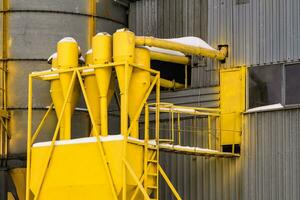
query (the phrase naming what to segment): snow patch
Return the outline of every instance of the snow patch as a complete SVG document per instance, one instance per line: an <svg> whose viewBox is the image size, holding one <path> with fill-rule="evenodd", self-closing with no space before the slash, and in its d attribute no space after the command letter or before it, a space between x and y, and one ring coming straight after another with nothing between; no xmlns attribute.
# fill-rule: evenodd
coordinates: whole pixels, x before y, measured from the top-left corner
<svg viewBox="0 0 300 200"><path fill-rule="evenodd" d="M247 110L246 113L258 112L263 111L268 111L275 110L283 108L283 105L279 103L278 104L274 104L270 105L257 107L250 109Z"/></svg>
<svg viewBox="0 0 300 200"><path fill-rule="evenodd" d="M203 40L201 38L189 36L187 37L174 38L166 39L161 39L164 40L174 42L185 45L194 46L192 47L202 48L210 50L216 50ZM171 50L161 48L153 47L145 47L151 51L161 53L173 55L178 56L186 56L182 52Z"/></svg>
<svg viewBox="0 0 300 200"><path fill-rule="evenodd" d="M57 146L62 145L79 144L88 143L93 143L97 142L97 138L95 137L87 137L83 138L67 140L61 140L55 141L55 145ZM101 142L118 141L123 140L123 135L119 135L121 134L117 135L101 136L99 136ZM33 147L46 147L51 145L51 141L46 141L48 142L41 142L33 144Z"/></svg>

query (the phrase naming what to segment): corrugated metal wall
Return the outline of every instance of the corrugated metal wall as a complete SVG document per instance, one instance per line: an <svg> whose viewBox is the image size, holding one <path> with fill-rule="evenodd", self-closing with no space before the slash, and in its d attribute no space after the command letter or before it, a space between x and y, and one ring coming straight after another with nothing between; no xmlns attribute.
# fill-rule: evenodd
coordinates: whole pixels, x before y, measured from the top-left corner
<svg viewBox="0 0 300 200"><path fill-rule="evenodd" d="M294 199L300 199L300 193L299 189L300 181L300 159L299 155L300 151L300 134L300 109L291 109L289 110L266 112L247 114L245 118L246 120L246 127L243 135L242 156L241 154L242 164L242 199L246 200L250 200L254 199L258 200L273 199L271 200Z"/></svg>
<svg viewBox="0 0 300 200"><path fill-rule="evenodd" d="M219 85L219 77L218 68L223 67L230 67L240 65L252 66L286 62L299 62L300 56L300 0L290 0L286 1L278 0L267 1L263 0L196 0L192 1L186 0L172 1L173 5L167 0L141 0L131 6L130 27L139 33L163 37L183 36L188 34L199 36L205 39L214 47L220 44L229 44L229 56L225 64L210 60L194 62L204 66L204 71L193 72L192 77L198 77L199 81L194 81L196 87ZM176 154L162 153L161 158L163 165L169 176L185 199L281 199L300 199L299 186L300 182L299 169L299 133L300 121L299 109L290 109L278 111L255 113L244 115L246 120L242 146L241 158L235 160L225 159L210 159ZM183 11L177 15L181 16L185 13L195 13L194 4L205 5L201 2L207 2L207 27L199 32L205 31L206 35L198 35L193 32L183 32L175 25L183 23L181 27L185 27L189 30L193 30L195 22L200 23L201 19L193 17L186 21L182 21L170 14L176 12L173 8L181 5ZM164 186L161 190L161 199L170 199L170 191ZM170 30L176 31L170 35ZM162 127L167 125L163 122ZM193 6L183 6L188 4ZM202 10L198 7L197 11Z"/></svg>
<svg viewBox="0 0 300 200"><path fill-rule="evenodd" d="M149 35L161 38L167 38L189 36L196 36L206 40L208 36L208 28L207 24L208 18L208 0L143 0L130 4L129 21L129 28L138 35ZM218 77L214 75L217 73L217 68L207 67L207 60L204 58L194 58L192 68L191 87L201 87L214 86L218 85Z"/></svg>

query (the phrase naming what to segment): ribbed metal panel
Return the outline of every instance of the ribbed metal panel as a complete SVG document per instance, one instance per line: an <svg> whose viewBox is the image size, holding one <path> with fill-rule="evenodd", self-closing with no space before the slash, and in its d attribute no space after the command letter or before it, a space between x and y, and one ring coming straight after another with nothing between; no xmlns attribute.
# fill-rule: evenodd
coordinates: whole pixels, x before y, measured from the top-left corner
<svg viewBox="0 0 300 200"><path fill-rule="evenodd" d="M255 200L272 199L276 200L285 199L300 199L299 185L300 181L299 171L300 167L299 146L300 138L299 134L300 130L300 114L299 109L287 110L248 114L246 114L246 125L243 137L242 156L242 175L243 179L242 192L242 199L247 200L257 199Z"/></svg>
<svg viewBox="0 0 300 200"><path fill-rule="evenodd" d="M192 106L211 107L218 107L219 105L219 88L217 87L210 87L208 88L203 88L187 89L176 91L161 91L161 101L164 102L172 103L178 105ZM155 99L155 94L154 94L150 97L150 101Z"/></svg>
<svg viewBox="0 0 300 200"><path fill-rule="evenodd" d="M210 158L172 153L161 151L160 158L160 162L163 168L166 172L183 199L212 200L217 199L221 199L225 200L230 199L241 199L241 177L240 158L229 159L223 158ZM204 148L208 148L207 131L206 121L202 118L198 118L194 119L186 119L181 121L182 132L181 135L182 145L195 146ZM161 184L160 195L161 199L171 199L172 193L162 179ZM170 125L167 121L161 123L161 136L166 137L170 131ZM215 149L215 137L212 144Z"/></svg>
<svg viewBox="0 0 300 200"><path fill-rule="evenodd" d="M208 23L209 27L208 32L208 42L214 46L220 44L229 44L229 56L224 66L228 67L247 64L247 66L254 65L262 65L272 63L298 61L300 58L300 21L299 12L300 2L296 0L283 1L279 0L267 1L251 0L244 3L238 4L236 0L211 0L208 6L209 10Z"/></svg>
<svg viewBox="0 0 300 200"><path fill-rule="evenodd" d="M189 36L197 36L207 41L207 34L208 28L207 24L208 16L208 0L143 0L130 4L129 21L129 28L139 35L148 35L163 38L167 38ZM200 58L194 58L192 66L191 87L199 87L216 86L218 83L218 78L215 74L217 73L216 69L207 67L206 59Z"/></svg>
<svg viewBox="0 0 300 200"><path fill-rule="evenodd" d="M3 47L5 43L2 35L6 33L7 54L4 62L7 62L7 107L12 114L8 124L10 137L9 144L9 154L23 154L26 152L27 126L27 96L28 74L34 71L48 70L51 66L46 63L46 59L56 50L56 43L62 38L68 36L74 37L80 45L83 55L89 47L89 39L90 35L89 26L89 21L92 13L90 3L94 2L96 10L94 16L96 28L96 32L101 31L112 33L117 29L127 25L127 17L126 8L111 0L98 1L70 0L61 1L57 0L50 1L46 0L29 0L25 1L15 0L7 0L8 11L3 11L3 2L0 3L0 59L3 59ZM51 100L49 92L49 84L45 82L35 82L33 91L35 96L33 103L34 112L37 116L34 120L34 124L36 125L45 111ZM75 135L82 134L88 134L89 126L89 119L85 112L75 112L73 120ZM53 133L53 127L56 121L55 116L52 114L47 125L47 129L42 132L45 139L49 133ZM84 122L85 126L79 125L80 123L76 123L81 117ZM3 25L3 13L6 12L6 18L7 22ZM0 101L3 101L2 89ZM3 27L5 27L7 32L4 32ZM3 83L1 76L1 84Z"/></svg>
<svg viewBox="0 0 300 200"><path fill-rule="evenodd" d="M193 35L207 39L207 0L144 0L143 1L139 1L130 4L129 21L129 28L133 30L136 34L141 35L150 35L163 38L178 37Z"/></svg>

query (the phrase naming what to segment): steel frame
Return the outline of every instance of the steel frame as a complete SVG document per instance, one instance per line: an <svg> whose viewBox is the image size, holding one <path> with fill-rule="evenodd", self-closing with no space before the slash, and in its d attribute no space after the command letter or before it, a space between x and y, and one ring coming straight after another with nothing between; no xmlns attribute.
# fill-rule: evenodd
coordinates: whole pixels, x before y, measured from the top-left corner
<svg viewBox="0 0 300 200"><path fill-rule="evenodd" d="M33 81L34 79L47 81L53 79L57 79L60 73L72 73L72 77L64 103L56 127L51 143L49 153L47 159L47 164L43 171L37 194L35 195L34 200L38 199L48 168L47 167L53 154L55 147L55 142L57 138L61 121L66 107L67 101L71 93L75 83L76 77L79 81L80 85L87 107L88 112L93 126L96 124L93 115L91 111L91 107L88 101L86 91L83 82L84 70L100 68L101 67L113 67L119 65L125 65L125 97L127 100L128 96L127 72L131 66L139 69L148 71L150 73L156 75L145 95L133 120L132 121L138 120L139 116L146 104L147 108L147 100L152 90L156 85L156 134L155 141L159 144L159 126L160 84L160 73L154 70L145 68L145 67L131 63L126 62L114 63L99 65L91 65L82 67L66 69L62 69L51 71L34 72L29 75L28 89L28 115L27 156L27 168L26 191L26 200L30 200L30 189L31 149L43 126L49 114L53 109L53 104L52 102L34 133L32 135L32 115ZM142 184L144 175L139 179L134 172L131 166L126 160L126 146L128 142L128 137L130 134L134 124L131 124L124 134L123 146L124 146L123 162L122 166L123 170L123 192L122 196L124 200L126 200L126 184L127 170L137 184L137 186L133 199L139 189L143 194L145 199L150 199L150 198ZM103 146L100 139L98 131L96 134L98 148L102 159L105 164L105 170L108 177L110 186L114 199L117 199L117 196L109 167L104 152ZM159 145L156 144L156 150L153 156L156 156L158 164L157 168L157 172L161 173L177 199L181 199L174 187L165 174L159 164ZM149 138L148 128L145 126L145 138ZM148 142L145 142L145 150L148 154ZM128 115L128 106L126 102L125 107L125 111ZM157 186L158 184L158 177L157 179ZM148 139L144 140L148 141ZM147 165L146 169L148 169Z"/></svg>

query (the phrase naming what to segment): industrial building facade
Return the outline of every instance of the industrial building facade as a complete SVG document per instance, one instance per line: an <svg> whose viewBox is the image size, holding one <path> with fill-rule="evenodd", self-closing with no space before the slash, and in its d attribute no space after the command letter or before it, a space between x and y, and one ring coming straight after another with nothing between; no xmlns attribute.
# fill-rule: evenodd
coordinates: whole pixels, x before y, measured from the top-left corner
<svg viewBox="0 0 300 200"><path fill-rule="evenodd" d="M299 37L300 23L299 11L300 7L300 2L296 0L283 1L277 0L268 1L250 0L175 0L142 0L131 4L129 22L129 27L139 35L152 35L165 38L195 35L204 39L215 48L220 44L229 44L229 56L224 64L209 60L201 59L192 67L191 86L190 95L201 96L196 100L188 103L205 106L217 106L218 99L219 69L244 65L248 67L248 103L255 102L247 108L278 104L275 108L268 108L243 114L245 119L241 151L241 157L237 159L228 159L202 158L191 156L164 153L162 159L167 172L185 199L300 199L300 194L298 189L300 180L299 169L299 110L298 106L300 102L298 98L299 75L300 43ZM249 92L250 79L249 74L254 74L256 71L266 83L261 96L269 94L269 97L258 97L253 86ZM164 200L169 198L170 192L164 187L161 194ZM175 102L185 103L186 95L182 99L174 97ZM196 88L201 88L199 93L195 94ZM294 85L293 93L289 92Z"/></svg>
<svg viewBox="0 0 300 200"><path fill-rule="evenodd" d="M300 159L299 155L300 129L300 96L298 92L300 85L299 77L300 73L300 2L295 0L146 0L128 1L124 0L84 1L43 1L31 0L27 2L15 0L3 0L0 5L1 27L0 49L1 83L1 109L9 112L9 120L4 111L1 115L3 119L0 152L2 158L0 163L4 170L9 170L14 181L24 175L24 171L15 170L26 166L27 92L21 93L27 82L27 75L33 71L49 69L46 61L56 43L60 38L72 35L81 45L82 53L90 49L90 41L94 33L105 31L112 34L116 29L127 27L137 35L143 35L161 38L173 38L187 36L198 36L216 49L220 45L228 45L229 52L225 64L208 58L191 56L191 64L187 69L188 89L179 90L166 90L161 93L161 100L181 105L215 108L220 107L220 69L247 66L246 104L247 109L243 116L242 139L239 158L225 158L205 157L161 151L160 160L162 166L183 199L225 199L241 199L245 200L260 199L300 199ZM194 130L193 127L201 127L207 129L205 119L182 119L180 126L187 128L182 130L187 136L182 137L182 143L191 146L208 147L206 135L187 134L204 130ZM40 95L39 99L33 101L33 111L36 117L33 121L35 128L49 105L50 94L43 92L49 90L49 85L41 84L34 88L34 95ZM77 109L74 115L74 121L85 120L74 124L74 136L78 137L92 127L84 110ZM110 132L117 133L121 130L114 125L119 122L117 99L113 98L110 110ZM51 138L47 132L54 132L55 114L50 114L50 121L42 131L43 138L38 140L45 140ZM161 180L160 199L172 199L172 193L167 185ZM170 127L167 120L162 120L161 125L162 134L167 134ZM80 102L79 107L85 108L84 102ZM17 187L17 193L26 189ZM8 146L3 145L8 139Z"/></svg>

